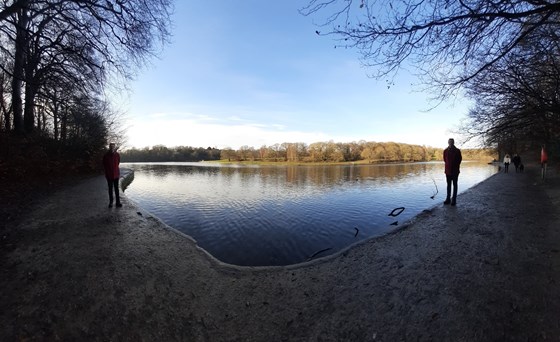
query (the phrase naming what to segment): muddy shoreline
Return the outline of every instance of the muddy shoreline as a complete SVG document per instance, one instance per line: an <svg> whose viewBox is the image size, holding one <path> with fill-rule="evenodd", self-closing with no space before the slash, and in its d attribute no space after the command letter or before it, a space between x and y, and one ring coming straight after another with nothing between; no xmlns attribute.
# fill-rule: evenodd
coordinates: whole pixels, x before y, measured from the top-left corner
<svg viewBox="0 0 560 342"><path fill-rule="evenodd" d="M498 174L459 195L457 207L438 206L414 219L407 227L385 236L364 241L340 253L303 264L274 268L230 266L220 263L196 246L194 241L171 229L124 197L124 209L107 209L103 177L89 178L49 195L12 226L5 226L0 268L0 320L0 341L28 340L221 341L384 341L406 340L429 341L560 341L560 255L560 202L558 177L540 183L537 167L528 167L523 174Z"/></svg>

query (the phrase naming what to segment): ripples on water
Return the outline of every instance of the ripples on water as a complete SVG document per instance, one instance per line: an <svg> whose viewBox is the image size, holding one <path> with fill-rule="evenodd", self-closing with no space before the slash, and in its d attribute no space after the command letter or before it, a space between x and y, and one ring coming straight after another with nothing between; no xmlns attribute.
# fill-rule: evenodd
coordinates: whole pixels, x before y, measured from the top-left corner
<svg viewBox="0 0 560 342"><path fill-rule="evenodd" d="M127 196L171 226L193 237L201 247L221 261L238 265L285 265L306 261L318 251L326 250L315 257L328 255L367 237L382 235L396 228L391 222L403 223L422 211L442 202L445 196L446 186L442 163L425 163L376 165L312 166L245 166L204 163L122 164L122 167L133 169L136 173L133 182L126 190ZM496 173L497 166L463 161L459 183L459 193ZM397 217L387 216L396 207L406 207L405 211ZM436 183L439 192L432 201L431 197L436 193Z"/></svg>

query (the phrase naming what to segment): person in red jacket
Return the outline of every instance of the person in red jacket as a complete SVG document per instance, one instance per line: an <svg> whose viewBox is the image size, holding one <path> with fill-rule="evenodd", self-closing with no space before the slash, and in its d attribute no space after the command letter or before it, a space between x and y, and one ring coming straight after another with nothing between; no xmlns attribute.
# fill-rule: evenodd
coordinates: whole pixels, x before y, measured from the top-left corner
<svg viewBox="0 0 560 342"><path fill-rule="evenodd" d="M445 164L445 170L447 185L447 196L444 202L445 205L451 204L452 206L456 205L457 191L457 186L458 178L460 171L460 166L462 159L461 151L455 147L454 141L453 137L448 140L448 148L445 149L443 153L443 157ZM453 195L451 198L451 187L453 184Z"/></svg>
<svg viewBox="0 0 560 342"><path fill-rule="evenodd" d="M120 156L118 152L116 152L115 143L109 143L109 149L103 157L103 164L106 178L108 186L109 198L110 202L108 207L112 209L113 203L113 190L115 194L116 204L117 207L123 207L120 201L119 190L119 181L120 173L119 168L120 160Z"/></svg>

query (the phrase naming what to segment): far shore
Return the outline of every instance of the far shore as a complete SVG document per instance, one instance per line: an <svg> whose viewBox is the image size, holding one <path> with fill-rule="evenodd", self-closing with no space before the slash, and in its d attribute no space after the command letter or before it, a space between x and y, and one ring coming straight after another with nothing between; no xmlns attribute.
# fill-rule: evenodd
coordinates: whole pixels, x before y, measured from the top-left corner
<svg viewBox="0 0 560 342"><path fill-rule="evenodd" d="M249 165L272 166L334 166L357 165L386 165L407 164L420 163L443 162L442 160L420 161L402 161L404 160L396 161L372 160L373 161L362 160L351 162L306 162L300 161L296 162L284 161L258 161L256 160L252 161L246 160L242 161L228 160L223 159L220 160L183 161L185 162L202 163L212 163L230 165ZM140 161L130 162L124 161L121 163L135 163L139 164L146 163L181 163L181 161ZM493 158L485 158L483 159L462 160L465 162L497 163L499 162L491 159Z"/></svg>

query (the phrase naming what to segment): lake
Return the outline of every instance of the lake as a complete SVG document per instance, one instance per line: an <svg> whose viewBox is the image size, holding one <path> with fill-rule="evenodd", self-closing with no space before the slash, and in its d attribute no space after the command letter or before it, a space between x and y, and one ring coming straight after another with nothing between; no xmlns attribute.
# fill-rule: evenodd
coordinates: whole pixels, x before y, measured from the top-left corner
<svg viewBox="0 0 560 342"><path fill-rule="evenodd" d="M134 170L134 179L126 190L126 196L172 227L194 238L198 245L223 262L237 265L254 266L294 264L331 254L363 239L388 233L425 210L442 203L445 198L446 186L442 162L390 164L378 165L332 165L264 166L206 163L124 163L120 166ZM459 194L498 172L497 166L476 162L462 162L459 180Z"/></svg>

